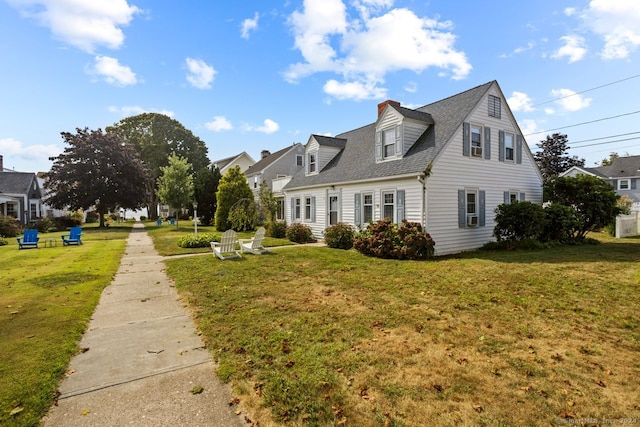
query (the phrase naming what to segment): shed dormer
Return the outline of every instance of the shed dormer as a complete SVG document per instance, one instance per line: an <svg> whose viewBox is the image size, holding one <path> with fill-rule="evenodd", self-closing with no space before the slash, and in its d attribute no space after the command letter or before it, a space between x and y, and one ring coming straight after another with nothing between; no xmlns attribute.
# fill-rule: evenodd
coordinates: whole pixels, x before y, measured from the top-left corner
<svg viewBox="0 0 640 427"><path fill-rule="evenodd" d="M329 137L318 135L311 135L305 148L306 158L305 169L306 175L315 175L320 171L341 151L345 148L346 139Z"/></svg>
<svg viewBox="0 0 640 427"><path fill-rule="evenodd" d="M389 100L382 103L378 104L378 120L376 121L375 146L375 152L376 162L388 161L402 158L429 127L434 124L433 118L430 114L402 107L398 102Z"/></svg>

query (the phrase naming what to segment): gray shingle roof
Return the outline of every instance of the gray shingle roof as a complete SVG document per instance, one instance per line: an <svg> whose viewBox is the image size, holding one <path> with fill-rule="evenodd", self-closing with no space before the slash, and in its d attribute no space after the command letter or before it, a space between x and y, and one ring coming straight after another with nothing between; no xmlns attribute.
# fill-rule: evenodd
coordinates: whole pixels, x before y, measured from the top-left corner
<svg viewBox="0 0 640 427"><path fill-rule="evenodd" d="M345 148L347 140L344 138L331 137L313 134L312 137L317 141L319 145L324 146L336 147L341 149Z"/></svg>
<svg viewBox="0 0 640 427"><path fill-rule="evenodd" d="M261 171L276 161L294 147L295 147L295 143L294 145L286 147L274 153L270 154L251 166L245 171L245 175L248 176Z"/></svg>
<svg viewBox="0 0 640 427"><path fill-rule="evenodd" d="M594 170L605 177L615 178L622 177L635 177L640 176L640 156L628 156L616 158L610 166L591 168L586 168L591 171Z"/></svg>
<svg viewBox="0 0 640 427"><path fill-rule="evenodd" d="M298 172L285 188L289 189L366 180L383 177L391 177L422 172L451 138L495 81L492 81L455 95L414 110L392 106L405 115L423 119L430 116L433 123L406 154L402 159L378 163L375 160L375 123L337 135L336 138L347 140L343 150L317 175L305 176L304 171Z"/></svg>
<svg viewBox="0 0 640 427"><path fill-rule="evenodd" d="M35 173L13 172L0 172L0 193L19 194L30 194L33 182L36 178Z"/></svg>

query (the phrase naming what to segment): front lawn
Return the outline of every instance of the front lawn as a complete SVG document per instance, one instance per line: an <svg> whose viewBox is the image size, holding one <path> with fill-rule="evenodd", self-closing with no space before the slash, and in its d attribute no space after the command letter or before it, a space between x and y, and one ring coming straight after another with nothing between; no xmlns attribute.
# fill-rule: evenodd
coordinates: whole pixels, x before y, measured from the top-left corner
<svg viewBox="0 0 640 427"><path fill-rule="evenodd" d="M194 310L201 331L219 365L218 376L231 384L253 420L263 425L288 424L382 426L465 425L550 425L564 420L640 418L640 239L616 240L600 237L602 245L559 247L543 251L475 252L423 262L384 260L365 257L356 252L319 248L282 248L260 256L248 255L239 260L221 261L211 257L192 257L168 260L168 272Z"/></svg>
<svg viewBox="0 0 640 427"><path fill-rule="evenodd" d="M79 351L78 344L104 288L109 285L118 267L132 224L124 224L100 230L94 224L83 227L82 246L62 246L60 236L69 232L40 233L40 248L19 250L15 238L8 238L9 245L0 247L0 425L25 426L38 425L42 416L47 412L53 402L58 385L66 370L71 357ZM44 239L54 238L58 247L44 247Z"/></svg>

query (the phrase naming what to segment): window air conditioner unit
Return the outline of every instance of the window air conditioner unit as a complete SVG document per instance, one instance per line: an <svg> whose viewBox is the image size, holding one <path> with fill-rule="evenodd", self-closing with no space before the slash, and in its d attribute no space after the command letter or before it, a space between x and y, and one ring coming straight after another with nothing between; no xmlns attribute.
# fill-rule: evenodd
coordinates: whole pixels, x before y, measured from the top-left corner
<svg viewBox="0 0 640 427"><path fill-rule="evenodd" d="M477 157L482 157L482 148L480 147L472 147L472 156Z"/></svg>
<svg viewBox="0 0 640 427"><path fill-rule="evenodd" d="M476 215L468 215L467 218L467 226L474 227L478 226L478 216Z"/></svg>

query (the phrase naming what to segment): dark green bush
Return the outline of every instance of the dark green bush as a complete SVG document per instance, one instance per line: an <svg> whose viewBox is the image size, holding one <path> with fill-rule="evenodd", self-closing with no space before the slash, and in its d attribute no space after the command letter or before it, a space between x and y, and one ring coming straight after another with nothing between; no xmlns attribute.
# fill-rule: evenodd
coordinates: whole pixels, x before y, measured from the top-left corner
<svg viewBox="0 0 640 427"><path fill-rule="evenodd" d="M11 216L0 215L0 236L9 237L16 237L20 233L20 229L19 224L17 219Z"/></svg>
<svg viewBox="0 0 640 427"><path fill-rule="evenodd" d="M8 245L8 240L2 236L0 236L0 246Z"/></svg>
<svg viewBox="0 0 640 427"><path fill-rule="evenodd" d="M508 204L502 204L497 206L495 220L496 224L493 234L499 242L503 241L507 242L507 247L515 247L517 242L527 239L532 240L536 240L540 238L544 229L545 223L545 216L543 208L539 205L529 202L515 202Z"/></svg>
<svg viewBox="0 0 640 427"><path fill-rule="evenodd" d="M64 231L69 228L82 225L81 219L76 216L64 216L60 217L53 218L54 225L55 223L55 228L59 231Z"/></svg>
<svg viewBox="0 0 640 427"><path fill-rule="evenodd" d="M286 221L276 221L266 224L267 235L274 238L285 238L286 234L287 226Z"/></svg>
<svg viewBox="0 0 640 427"><path fill-rule="evenodd" d="M185 235L179 238L177 243L179 247L186 248L191 248L210 247L210 242L215 241L219 241L221 235L213 233L200 233L197 237L193 234Z"/></svg>
<svg viewBox="0 0 640 427"><path fill-rule="evenodd" d="M419 223L404 221L400 227L387 218L374 223L369 224L366 229L361 232L356 234L354 240L354 248L365 255L382 258L397 259L426 259L433 256L435 243L429 234L423 231L422 227Z"/></svg>
<svg viewBox="0 0 640 427"><path fill-rule="evenodd" d="M545 220L542 236L542 240L547 241L557 241L561 242L572 238L578 232L579 222L575 210L571 207L557 203L553 203L544 208Z"/></svg>
<svg viewBox="0 0 640 427"><path fill-rule="evenodd" d="M47 217L44 217L35 221L34 221L31 227L36 229L40 232L42 233L47 232L51 229L54 229L55 227L53 220Z"/></svg>
<svg viewBox="0 0 640 427"><path fill-rule="evenodd" d="M293 242L298 243L305 243L314 242L315 240L313 236L312 231L310 227L304 224L300 223L295 223L286 228L286 238Z"/></svg>
<svg viewBox="0 0 640 427"><path fill-rule="evenodd" d="M99 222L99 214L95 211L90 211L86 213L85 223L95 223Z"/></svg>
<svg viewBox="0 0 640 427"><path fill-rule="evenodd" d="M147 217L143 215L140 216L140 221L146 221L147 219Z"/></svg>
<svg viewBox="0 0 640 427"><path fill-rule="evenodd" d="M324 230L324 240L328 247L347 250L352 248L355 232L353 227L344 223L338 223L331 226Z"/></svg>
<svg viewBox="0 0 640 427"><path fill-rule="evenodd" d="M252 200L250 201L237 203L230 208L228 218L228 222L232 230L239 231L247 231L255 229L258 219L256 204Z"/></svg>

